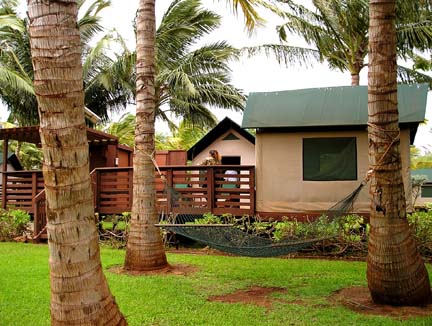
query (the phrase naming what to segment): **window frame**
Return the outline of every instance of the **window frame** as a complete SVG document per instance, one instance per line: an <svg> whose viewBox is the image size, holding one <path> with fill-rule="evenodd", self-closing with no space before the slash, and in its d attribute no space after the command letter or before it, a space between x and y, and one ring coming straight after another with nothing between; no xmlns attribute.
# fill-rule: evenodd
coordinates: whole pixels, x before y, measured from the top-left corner
<svg viewBox="0 0 432 326"><path fill-rule="evenodd" d="M345 136L341 137L337 137L303 137L302 140L302 180L305 181L323 182L342 181L354 181L358 180L358 165L357 142L357 136ZM353 157L355 164L355 168L353 178L343 179L332 178L326 179L319 179L308 177L308 179L305 175L305 154L306 152L305 141L312 140L329 140L327 141L335 140L345 140L350 141L354 140L354 157Z"/></svg>

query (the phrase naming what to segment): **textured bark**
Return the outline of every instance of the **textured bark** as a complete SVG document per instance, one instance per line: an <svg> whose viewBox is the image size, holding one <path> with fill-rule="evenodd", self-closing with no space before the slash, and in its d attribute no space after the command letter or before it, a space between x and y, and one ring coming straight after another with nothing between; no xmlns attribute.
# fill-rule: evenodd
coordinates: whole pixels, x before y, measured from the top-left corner
<svg viewBox="0 0 432 326"><path fill-rule="evenodd" d="M352 73L351 76L351 86L359 86L360 84L360 77L359 73Z"/></svg>
<svg viewBox="0 0 432 326"><path fill-rule="evenodd" d="M155 89L154 85L155 73L155 0L140 0L138 9L137 26L137 57L136 72L137 76L136 87L136 115L135 146L133 164L133 200L130 225L124 269L131 271L141 271L161 269L168 266L165 252L159 229L154 226L158 221L158 214L156 208L156 197L154 173L155 169L152 160L154 154L155 108Z"/></svg>
<svg viewBox="0 0 432 326"><path fill-rule="evenodd" d="M398 119L397 100L396 61L395 0L370 0L369 56L369 73L368 77L369 155L371 167L375 172L372 176L370 189L371 199L371 224L368 253L367 268L368 285L373 299L376 303L381 303L395 305L412 305L426 303L430 296L430 286L427 272L424 263L417 250L416 245L406 219L406 204L401 171L400 145Z"/></svg>
<svg viewBox="0 0 432 326"><path fill-rule="evenodd" d="M80 40L79 32L77 28L77 1L56 1L28 0L28 9L30 24L30 39L35 78L34 84L39 107L41 140L44 157L43 168L47 202L49 258L51 290L51 325L127 325L126 321L121 314L111 293L101 267L97 233L94 221L93 201L89 173L89 157L84 114L84 104Z"/></svg>

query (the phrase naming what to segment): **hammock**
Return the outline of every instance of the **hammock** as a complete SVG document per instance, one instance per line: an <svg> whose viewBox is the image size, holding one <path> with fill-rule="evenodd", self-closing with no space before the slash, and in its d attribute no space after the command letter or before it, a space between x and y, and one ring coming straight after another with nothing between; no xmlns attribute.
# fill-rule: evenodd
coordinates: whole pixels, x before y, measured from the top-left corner
<svg viewBox="0 0 432 326"><path fill-rule="evenodd" d="M197 224L157 224L157 226L194 240L217 250L242 256L257 257L272 257L285 255L308 247L317 242L324 240L329 238L312 239L296 241L291 240L277 242L273 242L269 239L246 233L240 230L231 224L207 224L203 225Z"/></svg>
<svg viewBox="0 0 432 326"><path fill-rule="evenodd" d="M211 248L230 253L243 256L256 257L272 257L286 255L307 248L318 242L335 237L330 237L295 240L284 240L277 242L273 242L272 240L242 231L231 224L187 224L195 219L191 215L177 216L173 218L174 223L158 224L156 226L199 242ZM366 182L362 182L353 192L330 208L325 214L329 219L333 220L346 214L352 210L354 203ZM166 185L166 191L172 191L172 198L176 197L177 201L180 194Z"/></svg>

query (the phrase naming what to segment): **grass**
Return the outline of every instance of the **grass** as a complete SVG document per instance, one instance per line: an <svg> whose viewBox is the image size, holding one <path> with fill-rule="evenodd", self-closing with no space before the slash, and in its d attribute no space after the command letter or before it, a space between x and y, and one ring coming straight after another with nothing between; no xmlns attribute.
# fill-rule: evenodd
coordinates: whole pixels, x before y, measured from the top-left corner
<svg viewBox="0 0 432 326"><path fill-rule="evenodd" d="M206 256L173 254L167 254L171 264L190 264L198 267L198 272L188 276L145 276L135 277L124 275L117 275L105 270L112 292L131 326L206 325L236 326L323 325L409 325L432 325L432 317L413 318L402 321L385 317L365 316L351 311L345 308L328 304L327 298L333 291L345 287L358 285L362 286L366 285L365 272L365 263L360 262L290 259L256 259L240 257ZM0 243L0 322L1 326L24 325L41 326L50 325L49 316L49 290L48 249L46 245ZM275 294L276 297L286 300L301 300L304 304L288 304L281 301L275 302L271 310L251 305L214 302L206 301L209 296L227 293L255 285L286 288L288 292ZM104 268L123 263L124 251L102 248L102 259Z"/></svg>

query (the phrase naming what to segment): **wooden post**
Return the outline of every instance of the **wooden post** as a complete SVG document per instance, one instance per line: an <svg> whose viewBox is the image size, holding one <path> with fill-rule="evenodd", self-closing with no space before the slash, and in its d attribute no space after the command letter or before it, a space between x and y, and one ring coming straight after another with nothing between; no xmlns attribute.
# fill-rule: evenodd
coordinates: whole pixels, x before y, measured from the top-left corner
<svg viewBox="0 0 432 326"><path fill-rule="evenodd" d="M95 212L99 212L100 210L100 196L101 178L101 173L99 170L95 170L96 174L96 178L95 193Z"/></svg>
<svg viewBox="0 0 432 326"><path fill-rule="evenodd" d="M167 172L166 179L166 184L167 190L166 188L167 204L167 214L170 214L168 213L173 212L173 204L172 200L173 200L170 189L174 189L173 182L173 170L171 169L167 169L166 174Z"/></svg>
<svg viewBox="0 0 432 326"><path fill-rule="evenodd" d="M8 140L6 137L3 142L3 158L2 167L2 171L5 172L7 171L8 153Z"/></svg>
<svg viewBox="0 0 432 326"><path fill-rule="evenodd" d="M252 215L255 214L255 167L250 167L249 170L249 183L250 201L250 213L248 214Z"/></svg>
<svg viewBox="0 0 432 326"><path fill-rule="evenodd" d="M33 213L34 215L38 207L35 207L35 200L34 200L37 194L37 172L32 172L32 207Z"/></svg>
<svg viewBox="0 0 432 326"><path fill-rule="evenodd" d="M2 173L2 208L5 209L6 209L6 202L7 196L6 198L7 186L7 180L8 176L7 173L3 172Z"/></svg>
<svg viewBox="0 0 432 326"><path fill-rule="evenodd" d="M213 166L207 166L207 199L208 207L213 215L214 211L214 209L215 197L214 199L215 189L214 191L215 186L214 181L215 183L215 178L214 173L215 175L215 170Z"/></svg>
<svg viewBox="0 0 432 326"><path fill-rule="evenodd" d="M132 209L133 195L133 168L129 168L128 171L128 189L129 193L128 200L129 211L133 210Z"/></svg>
<svg viewBox="0 0 432 326"><path fill-rule="evenodd" d="M5 209L6 209L6 184L7 177L5 173L3 173L7 171L7 163L8 159L7 155L8 151L8 140L6 137L3 142L3 153L2 172L2 208Z"/></svg>

